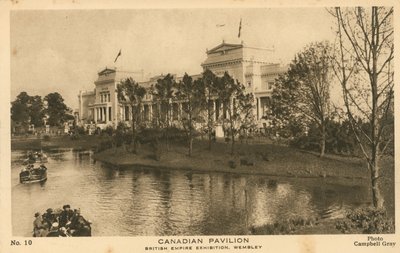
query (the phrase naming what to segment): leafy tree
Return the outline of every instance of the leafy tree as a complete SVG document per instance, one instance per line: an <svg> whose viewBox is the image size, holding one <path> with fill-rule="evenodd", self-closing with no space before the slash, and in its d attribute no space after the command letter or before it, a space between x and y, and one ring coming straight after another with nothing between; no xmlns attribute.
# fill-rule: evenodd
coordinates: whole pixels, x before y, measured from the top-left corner
<svg viewBox="0 0 400 253"><path fill-rule="evenodd" d="M143 99L146 93L146 89L140 85L131 78L127 78L127 79L123 81L117 85L117 92L119 101L121 101L130 104L131 120L132 134L133 152L137 154L137 134L138 130L137 129L140 124L142 109L141 111L142 103Z"/></svg>
<svg viewBox="0 0 400 253"><path fill-rule="evenodd" d="M162 126L165 130L166 144L168 150L169 147L169 140L168 129L170 126L171 121L170 119L171 105L171 101L174 96L174 88L175 84L174 77L170 74L168 74L163 78L158 79L153 89L153 97L157 105L157 120L158 118L157 126Z"/></svg>
<svg viewBox="0 0 400 253"><path fill-rule="evenodd" d="M273 92L273 100L271 110L275 123L279 122L280 125L286 127L300 121L304 122L303 129L313 124L318 125L319 135L320 157L324 156L325 152L326 138L326 128L331 114L330 105L330 85L333 75L331 72L331 46L326 42L319 42L308 45L302 52L298 53L295 59L293 60L287 73L281 76L277 80L276 87Z"/></svg>
<svg viewBox="0 0 400 253"><path fill-rule="evenodd" d="M43 101L40 96L29 96L26 92L22 92L17 96L16 100L12 102L11 111L11 116L12 120L26 127L28 124L33 124L37 127L43 125L44 109Z"/></svg>
<svg viewBox="0 0 400 253"><path fill-rule="evenodd" d="M234 147L236 139L235 138L241 131L246 132L254 130L255 126L255 120L253 111L254 99L252 93L245 93L245 86L236 81L226 72L225 72L224 76L219 79L217 91L223 106L224 114L222 120L223 126L228 135L231 139L231 154L234 155Z"/></svg>
<svg viewBox="0 0 400 253"><path fill-rule="evenodd" d="M25 92L21 92L16 98L16 100L11 103L11 118L13 121L26 127L30 122L29 113L29 108L30 96Z"/></svg>
<svg viewBox="0 0 400 253"><path fill-rule="evenodd" d="M203 72L202 79L202 83L199 83L200 86L201 84L204 88L207 104L206 108L206 112L207 118L206 117L207 124L206 129L207 127L208 141L208 149L211 150L212 141L213 135L212 137L213 130L215 126L215 119L214 121L215 113L214 108L212 104L211 105L211 101L216 99L217 87L217 83L219 79L214 73L208 69Z"/></svg>
<svg viewBox="0 0 400 253"><path fill-rule="evenodd" d="M44 104L42 98L39 96L33 96L31 97L30 98L30 102L29 113L31 124L33 124L36 126L42 126L43 124L43 119L45 115L44 112Z"/></svg>
<svg viewBox="0 0 400 253"><path fill-rule="evenodd" d="M197 80L193 81L191 77L185 73L182 81L178 83L177 87L177 91L176 95L177 99L183 100L186 102L182 108L182 119L183 127L186 133L188 140L188 155L191 156L192 155L194 132L195 134L195 124L201 122L202 118L201 114L204 107L206 103L204 87L202 84L202 80Z"/></svg>
<svg viewBox="0 0 400 253"><path fill-rule="evenodd" d="M53 92L55 93L49 93L49 94L45 96L44 101L47 102L45 112L48 116L48 123L52 126L60 126L69 119L73 118L74 117L70 114L72 110L64 103L64 99L62 97L58 92Z"/></svg>
<svg viewBox="0 0 400 253"><path fill-rule="evenodd" d="M393 68L394 46L393 7L380 7L374 6L369 9L363 7L349 8L336 8L329 10L336 20L337 34L336 55L333 59L335 75L341 86L348 120L368 166L370 172L373 204L377 208L383 208L384 200L380 190L380 161L382 156L393 141L394 131L392 117L393 113L394 87L394 72Z"/></svg>

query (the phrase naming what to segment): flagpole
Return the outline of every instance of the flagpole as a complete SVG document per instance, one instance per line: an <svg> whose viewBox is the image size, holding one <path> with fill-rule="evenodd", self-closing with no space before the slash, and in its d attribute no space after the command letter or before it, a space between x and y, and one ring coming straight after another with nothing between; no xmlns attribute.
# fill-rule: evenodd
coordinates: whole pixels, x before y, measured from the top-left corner
<svg viewBox="0 0 400 253"><path fill-rule="evenodd" d="M120 48L119 52L116 57L114 61L114 64L116 62L119 57L120 55L121 57L121 50Z"/></svg>
<svg viewBox="0 0 400 253"><path fill-rule="evenodd" d="M238 38L242 37L241 36L242 20L242 19L241 17L239 25Z"/></svg>

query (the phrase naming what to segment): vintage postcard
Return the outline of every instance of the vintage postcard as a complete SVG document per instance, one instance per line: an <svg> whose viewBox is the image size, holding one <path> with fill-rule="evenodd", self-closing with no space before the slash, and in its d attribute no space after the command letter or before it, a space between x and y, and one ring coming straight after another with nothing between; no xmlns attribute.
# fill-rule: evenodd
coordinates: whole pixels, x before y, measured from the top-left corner
<svg viewBox="0 0 400 253"><path fill-rule="evenodd" d="M0 252L108 252L112 253L147 252L399 252L399 177L396 171L396 114L399 107L395 86L399 79L398 68L399 20L395 18L400 6L396 1L354 1L347 3L328 1L312 1L294 4L288 1L223 1L219 2L149 1L15 1L0 1L0 26L1 30L0 73L2 86L0 127L1 135L0 205L1 209Z"/></svg>

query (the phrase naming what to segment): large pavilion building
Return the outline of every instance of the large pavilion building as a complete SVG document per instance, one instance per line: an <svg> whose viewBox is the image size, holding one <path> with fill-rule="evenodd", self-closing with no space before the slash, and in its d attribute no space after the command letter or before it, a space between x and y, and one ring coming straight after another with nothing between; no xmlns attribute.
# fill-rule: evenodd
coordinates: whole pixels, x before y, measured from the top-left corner
<svg viewBox="0 0 400 253"><path fill-rule="evenodd" d="M255 108L254 113L260 128L265 127L268 121L266 116L275 79L281 74L287 71L287 67L271 61L273 57L273 49L260 48L247 46L242 42L241 44L228 44L223 41L221 44L207 51L207 58L201 65L204 70L208 69L218 76L222 75L226 72L236 80L245 85L247 92L253 93L255 100ZM125 73L114 69L106 68L99 72L97 80L94 82L95 86L93 91L80 91L78 96L79 100L78 120L81 125L93 124L97 127L102 128L109 126L117 127L118 122L126 122L128 125L131 118L129 106L117 100L117 84L123 79L129 76ZM153 112L157 109L157 105L153 103L151 95L147 94L143 102L143 118L144 122L153 122L155 114ZM171 108L171 120L179 126L182 104L185 101L173 101ZM148 89L157 82L157 80L165 76L159 75L146 80L139 81L140 85ZM217 97L212 103L215 109L215 120L222 116L221 107ZM223 135L222 128L216 129L217 136ZM201 74L191 76L194 79L200 78ZM178 83L182 77L173 76Z"/></svg>

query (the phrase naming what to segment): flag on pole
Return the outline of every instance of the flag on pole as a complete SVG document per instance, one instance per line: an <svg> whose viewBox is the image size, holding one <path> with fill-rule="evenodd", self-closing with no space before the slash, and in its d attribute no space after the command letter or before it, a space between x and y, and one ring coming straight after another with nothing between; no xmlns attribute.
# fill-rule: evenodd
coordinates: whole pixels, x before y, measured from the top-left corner
<svg viewBox="0 0 400 253"><path fill-rule="evenodd" d="M242 19L241 17L239 27L238 38L240 38L241 34L242 20Z"/></svg>
<svg viewBox="0 0 400 253"><path fill-rule="evenodd" d="M116 62L118 58L121 54L121 50L120 48L119 52L114 61L114 64Z"/></svg>

